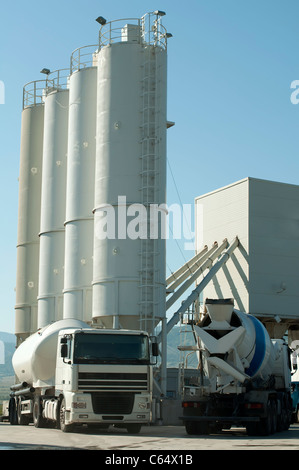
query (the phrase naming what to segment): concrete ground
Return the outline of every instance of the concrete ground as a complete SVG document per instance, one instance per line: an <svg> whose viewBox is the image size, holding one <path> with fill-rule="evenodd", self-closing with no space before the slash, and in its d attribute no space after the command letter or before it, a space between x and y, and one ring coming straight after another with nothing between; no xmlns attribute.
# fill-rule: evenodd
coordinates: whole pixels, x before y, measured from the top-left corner
<svg viewBox="0 0 299 470"><path fill-rule="evenodd" d="M167 450L176 460L167 463L189 463L184 460L187 454L192 456L195 451L202 450L299 450L299 424L291 425L290 430L265 437L247 437L245 429L235 428L217 435L201 436L187 436L184 426L155 426L143 427L140 433L136 435L130 434L125 430L110 428L106 431L84 428L79 428L75 433L64 433L56 429L37 429L33 425L25 426L12 426L4 421L0 425L0 450L95 450L108 451L112 455L120 455L119 452L126 451L126 455L138 455L138 451L147 451L147 456L158 456L157 451L162 451L163 455ZM152 464L159 464L154 462L152 457ZM119 462L111 462L112 465Z"/></svg>

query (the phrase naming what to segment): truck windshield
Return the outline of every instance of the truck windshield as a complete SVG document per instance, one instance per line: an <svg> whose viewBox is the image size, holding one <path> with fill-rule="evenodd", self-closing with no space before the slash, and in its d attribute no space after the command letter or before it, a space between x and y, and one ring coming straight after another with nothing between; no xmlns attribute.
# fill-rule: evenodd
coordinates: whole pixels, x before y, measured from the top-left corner
<svg viewBox="0 0 299 470"><path fill-rule="evenodd" d="M89 363L96 364L118 363L125 364L148 364L150 360L148 338L146 335L104 334L92 334L80 333L75 336L74 351L74 363L81 364L79 363L85 364Z"/></svg>

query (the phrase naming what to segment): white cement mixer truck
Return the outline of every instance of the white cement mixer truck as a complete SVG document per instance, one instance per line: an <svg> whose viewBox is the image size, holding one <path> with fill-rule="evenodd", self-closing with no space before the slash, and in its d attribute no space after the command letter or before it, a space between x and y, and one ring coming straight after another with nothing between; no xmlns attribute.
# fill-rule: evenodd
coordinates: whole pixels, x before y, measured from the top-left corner
<svg viewBox="0 0 299 470"><path fill-rule="evenodd" d="M248 435L266 435L283 430L287 430L291 422L292 409L291 390L290 357L288 347L283 340L271 340L265 328L259 320L251 315L240 312L234 309L234 299L225 299L221 300L207 299L206 304L207 311L200 323L194 326L194 330L197 341L197 350L200 374L192 379L184 386L183 409L183 420L188 434L207 434L224 429L228 429L233 425L246 427Z"/></svg>
<svg viewBox="0 0 299 470"><path fill-rule="evenodd" d="M17 349L12 360L17 380L11 389L11 397L9 405L9 418L11 424L28 424L33 421L36 427L56 426L65 432L72 431L77 424L99 425L106 428L111 424L120 427L125 427L129 432L138 433L142 425L147 424L151 421L152 399L152 382L153 384L149 335L145 332L129 330L95 329L81 321L64 319L56 322L38 331L25 340ZM152 343L152 354L157 355L155 348Z"/></svg>

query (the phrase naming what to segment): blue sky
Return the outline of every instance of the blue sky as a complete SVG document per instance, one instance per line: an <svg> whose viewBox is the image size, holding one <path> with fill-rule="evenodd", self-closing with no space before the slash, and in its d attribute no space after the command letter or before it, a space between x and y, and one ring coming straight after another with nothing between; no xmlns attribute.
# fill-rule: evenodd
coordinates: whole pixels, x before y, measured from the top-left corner
<svg viewBox="0 0 299 470"><path fill-rule="evenodd" d="M39 72L44 66L53 70L68 67L71 52L78 47L98 42L98 25L94 19L100 15L110 20L128 17L140 17L146 12L158 9L165 11L164 25L173 35L168 44L168 118L177 124L168 131L168 159L170 167L167 191L169 205L175 203L193 204L195 197L248 176L295 184L299 184L298 136L299 128L299 106L291 103L291 83L299 78L298 35L299 0L188 0L184 2L178 0L140 1L53 0L49 3L35 0L16 0L2 4L0 22L0 80L5 84L5 104L0 104L0 153L2 165L0 193L2 221L1 226L1 251L0 292L1 296L0 331L14 332L14 319L17 221L19 156L22 92L25 83L42 78ZM184 251L184 240L178 243L170 239L168 243L167 265L173 271L192 255L191 251Z"/></svg>

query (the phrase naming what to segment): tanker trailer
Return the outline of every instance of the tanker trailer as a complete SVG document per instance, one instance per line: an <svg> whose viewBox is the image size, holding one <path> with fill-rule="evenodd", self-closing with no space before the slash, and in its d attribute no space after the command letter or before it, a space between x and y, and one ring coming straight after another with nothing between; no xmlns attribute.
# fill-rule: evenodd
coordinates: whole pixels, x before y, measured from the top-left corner
<svg viewBox="0 0 299 470"><path fill-rule="evenodd" d="M287 430L291 422L292 406L290 390L291 378L289 348L282 339L271 340L265 328L259 320L253 316L234 309L234 299L207 299L205 303L207 311L199 324L193 326L197 341L197 352L199 364L200 374L184 386L183 407L183 421L188 434L206 434L224 429L229 429L233 425L246 427L248 435L267 435L278 431Z"/></svg>
<svg viewBox="0 0 299 470"><path fill-rule="evenodd" d="M151 422L152 389L153 379L150 358L149 338L148 333L136 330L94 329L80 320L64 319L44 327L29 337L19 346L14 354L12 361L17 381L11 388L11 396L9 406L9 418L11 424L28 424L32 421L36 427L56 426L65 432L72 431L76 425L91 424L108 428L110 424L119 427L125 427L129 432L138 433L143 425ZM153 355L158 355L153 347Z"/></svg>

